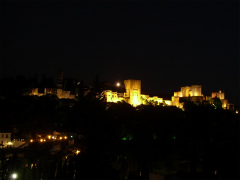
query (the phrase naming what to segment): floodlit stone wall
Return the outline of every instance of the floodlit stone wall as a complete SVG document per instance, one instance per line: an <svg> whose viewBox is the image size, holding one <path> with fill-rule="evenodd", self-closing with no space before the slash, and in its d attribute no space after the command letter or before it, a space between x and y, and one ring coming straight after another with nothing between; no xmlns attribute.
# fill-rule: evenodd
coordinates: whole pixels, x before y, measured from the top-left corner
<svg viewBox="0 0 240 180"><path fill-rule="evenodd" d="M175 106L179 108L183 108L183 103L184 105L183 99L192 101L196 103L202 103L204 99L212 104L212 99L216 97L220 99L222 103L222 107L225 109L229 109L232 107L225 98L225 94L221 90L218 92L212 92L211 97L206 96L206 97L202 95L202 85L194 85L181 87L181 91L174 92L171 100L165 100L157 96L150 97L150 96L145 94L141 94L141 80L127 79L129 80L124 80L124 83L126 92L124 93L113 92L112 90L108 90L102 91L106 99L106 102L117 102L124 101L130 104L135 107L142 104L149 104L160 105L160 104L164 105ZM64 98L67 99L74 99L77 97L69 91L65 91L61 89L57 88L45 88L43 93L39 93L39 88L32 88L29 95L35 95L40 96L48 94L52 94L56 95L60 99ZM89 92L85 92L86 95Z"/></svg>
<svg viewBox="0 0 240 180"><path fill-rule="evenodd" d="M225 95L222 91L221 93L221 89L219 92L212 92L212 98L215 98L216 97L222 100L223 99L225 99Z"/></svg>
<svg viewBox="0 0 240 180"><path fill-rule="evenodd" d="M202 86L200 85L192 85L191 88L191 96L202 96Z"/></svg>
<svg viewBox="0 0 240 180"><path fill-rule="evenodd" d="M187 97L191 96L191 87L189 86L184 86L186 87L181 87L181 91L182 97Z"/></svg>

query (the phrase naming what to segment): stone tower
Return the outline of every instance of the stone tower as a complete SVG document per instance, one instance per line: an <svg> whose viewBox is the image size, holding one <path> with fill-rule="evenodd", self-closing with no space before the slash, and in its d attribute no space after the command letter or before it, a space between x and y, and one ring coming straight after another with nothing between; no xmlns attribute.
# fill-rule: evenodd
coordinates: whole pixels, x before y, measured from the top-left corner
<svg viewBox="0 0 240 180"><path fill-rule="evenodd" d="M191 92L192 96L202 96L202 86L200 85L192 85L191 88Z"/></svg>
<svg viewBox="0 0 240 180"><path fill-rule="evenodd" d="M128 80L124 80L125 90L126 88L126 93L124 95L125 98L128 103L134 106L140 105L141 103L141 80L136 80L130 79Z"/></svg>

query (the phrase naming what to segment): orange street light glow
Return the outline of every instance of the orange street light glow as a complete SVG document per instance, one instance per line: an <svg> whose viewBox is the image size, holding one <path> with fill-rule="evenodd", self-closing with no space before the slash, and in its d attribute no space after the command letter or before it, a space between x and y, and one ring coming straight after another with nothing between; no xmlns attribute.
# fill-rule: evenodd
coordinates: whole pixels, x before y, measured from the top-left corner
<svg viewBox="0 0 240 180"><path fill-rule="evenodd" d="M76 153L77 156L80 152L80 150L78 150L74 153Z"/></svg>

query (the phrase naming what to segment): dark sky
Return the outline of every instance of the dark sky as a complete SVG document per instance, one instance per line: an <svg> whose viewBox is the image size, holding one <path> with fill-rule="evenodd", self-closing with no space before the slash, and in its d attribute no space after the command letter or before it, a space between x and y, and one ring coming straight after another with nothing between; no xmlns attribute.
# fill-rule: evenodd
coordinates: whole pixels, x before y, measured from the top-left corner
<svg viewBox="0 0 240 180"><path fill-rule="evenodd" d="M58 0L24 1L1 0L1 77L16 76L20 74L27 76L37 73L41 78L42 74L56 78L58 72L61 68L66 76L84 80L85 85L90 85L94 80L95 76L99 74L101 80L112 82L127 79L142 79L142 89L152 93L172 93L180 90L180 87L195 84L200 84L204 95L209 95L213 91L223 90L231 103L238 103L239 97L239 1L195 1L172 1L84 1L70 0L62 1Z"/></svg>

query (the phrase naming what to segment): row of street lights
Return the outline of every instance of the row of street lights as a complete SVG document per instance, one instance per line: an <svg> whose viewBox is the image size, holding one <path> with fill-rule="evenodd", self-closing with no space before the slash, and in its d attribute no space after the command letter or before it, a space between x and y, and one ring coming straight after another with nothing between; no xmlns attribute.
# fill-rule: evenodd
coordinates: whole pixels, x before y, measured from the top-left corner
<svg viewBox="0 0 240 180"><path fill-rule="evenodd" d="M37 141L42 142L46 142L46 140L66 140L69 138L66 136L61 136L59 137L48 135L47 138L41 138ZM33 141L34 143L34 139L30 139L31 144ZM71 137L72 139L72 136Z"/></svg>

